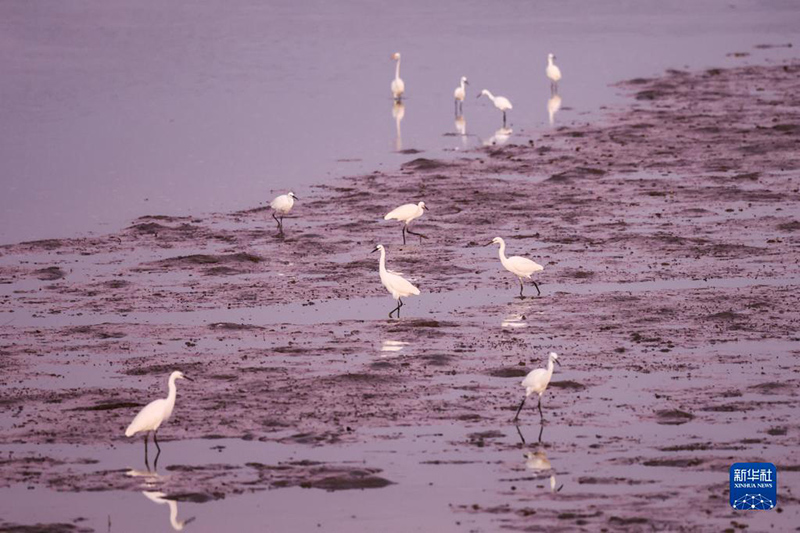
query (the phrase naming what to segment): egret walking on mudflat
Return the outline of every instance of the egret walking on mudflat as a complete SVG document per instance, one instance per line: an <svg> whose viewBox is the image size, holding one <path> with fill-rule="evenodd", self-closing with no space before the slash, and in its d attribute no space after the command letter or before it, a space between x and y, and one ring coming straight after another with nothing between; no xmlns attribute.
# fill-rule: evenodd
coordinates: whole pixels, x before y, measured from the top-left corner
<svg viewBox="0 0 800 533"><path fill-rule="evenodd" d="M176 379L183 379L192 380L179 371L174 371L169 375L168 386L169 390L168 397L155 400L150 403L141 410L127 428L125 432L125 437L131 437L140 432L145 432L144 438L145 448L145 463L148 464L148 460L147 433L152 431L154 442L160 455L161 450L157 440L157 431L162 423L169 419L173 411L175 405L177 389L176 388Z"/></svg>
<svg viewBox="0 0 800 533"><path fill-rule="evenodd" d="M394 272L386 269L385 264L385 247L379 243L372 252L380 251L379 271L381 282L394 299L398 301L398 306L389 313L390 319L396 310L399 319L400 313L400 308L404 305L401 298L412 295L420 295L419 289L403 278L399 272Z"/></svg>
<svg viewBox="0 0 800 533"><path fill-rule="evenodd" d="M295 200L300 200L293 192L287 192L289 193L276 197L270 204L270 206L273 211L272 216L278 224L278 228L281 232L283 229L283 217L290 212L294 204ZM279 215L280 219L275 215Z"/></svg>
<svg viewBox="0 0 800 533"><path fill-rule="evenodd" d="M463 103L465 99L466 95L466 89L465 85L468 85L469 83L466 77L462 76L460 81L460 85L454 90L455 112L458 117L459 106L463 111Z"/></svg>
<svg viewBox="0 0 800 533"><path fill-rule="evenodd" d="M554 63L555 55L549 52L548 57L548 64L546 68L546 73L547 77L551 80L551 93L557 93L558 83L562 76L560 69Z"/></svg>
<svg viewBox="0 0 800 533"><path fill-rule="evenodd" d="M539 272L543 270L542 266L529 259L518 256L506 257L505 252L505 241L500 237L495 237L493 240L485 245L500 244L499 255L502 265L509 271L518 277L520 284L520 298L523 298L523 277L531 280L537 290L538 295L541 295L539 287L535 280L530 279L533 273Z"/></svg>
<svg viewBox="0 0 800 533"><path fill-rule="evenodd" d="M404 83L400 76L400 65L401 55L398 51L391 56L391 60L392 59L396 61L396 70L395 77L391 84L391 90L393 97L396 101L400 101L404 93Z"/></svg>
<svg viewBox="0 0 800 533"><path fill-rule="evenodd" d="M488 90L484 89L477 97L478 98L483 95L487 96L493 103L495 107L503 113L503 126L506 127L506 111L513 109L511 102L505 97L501 96L495 96Z"/></svg>
<svg viewBox="0 0 800 533"><path fill-rule="evenodd" d="M421 243L422 238L427 238L425 235L411 231L408 227L413 220L423 215L425 210L429 210L421 200L418 204L411 203L400 206L385 215L384 220L397 220L405 223L402 230L403 244L406 245L406 233L419 236Z"/></svg>
<svg viewBox="0 0 800 533"><path fill-rule="evenodd" d="M538 408L543 422L543 415L541 405L541 398L547 387L551 379L554 369L554 363L561 364L558 360L558 355L554 352L549 352L547 369L543 368L536 369L527 374L521 384L526 390L525 396L522 401L514 417L515 422L518 418L519 414L527 399L531 394L536 393L539 395Z"/></svg>

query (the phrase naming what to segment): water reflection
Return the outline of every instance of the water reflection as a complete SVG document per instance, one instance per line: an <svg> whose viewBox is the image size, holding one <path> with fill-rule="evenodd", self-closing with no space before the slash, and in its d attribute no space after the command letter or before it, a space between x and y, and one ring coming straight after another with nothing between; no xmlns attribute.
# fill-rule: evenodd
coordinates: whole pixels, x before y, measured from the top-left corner
<svg viewBox="0 0 800 533"><path fill-rule="evenodd" d="M405 111L405 105L399 101L394 101L392 109L392 115L395 120L396 126L396 136L395 147L396 151L402 150L402 144L401 123L404 117Z"/></svg>
<svg viewBox="0 0 800 533"><path fill-rule="evenodd" d="M461 140L462 146L466 148L468 142L466 128L466 121L463 114L458 114L455 118L454 124L456 133L460 136Z"/></svg>
<svg viewBox="0 0 800 533"><path fill-rule="evenodd" d="M176 531L182 531L186 525L193 521L194 517L181 521L178 520L178 509L177 502L173 500L165 499L165 494L161 492L151 491L144 491L141 493L151 501L158 504L166 504L169 506L170 518L170 526Z"/></svg>
<svg viewBox="0 0 800 533"><path fill-rule="evenodd" d="M410 344L408 342L393 340L382 340L381 352L398 352L404 349L405 345L406 346Z"/></svg>
<svg viewBox="0 0 800 533"><path fill-rule="evenodd" d="M504 126L499 129L489 138L483 141L483 145L486 146L501 145L508 141L513 132L513 130Z"/></svg>
<svg viewBox="0 0 800 533"><path fill-rule="evenodd" d="M557 482L556 477L553 471L552 465L544 450L540 449L534 452L527 452L525 455L525 464L526 468L534 473L536 477L548 474L549 472L549 482L551 492L560 492L563 488L563 484L556 489Z"/></svg>
<svg viewBox="0 0 800 533"><path fill-rule="evenodd" d="M525 316L518 314L512 314L502 320L501 327L508 328L522 328L528 325L525 321Z"/></svg>
<svg viewBox="0 0 800 533"><path fill-rule="evenodd" d="M556 113L560 110L562 102L561 97L557 94L555 94L548 99L547 107L549 118L549 123L552 127L554 124L554 120Z"/></svg>

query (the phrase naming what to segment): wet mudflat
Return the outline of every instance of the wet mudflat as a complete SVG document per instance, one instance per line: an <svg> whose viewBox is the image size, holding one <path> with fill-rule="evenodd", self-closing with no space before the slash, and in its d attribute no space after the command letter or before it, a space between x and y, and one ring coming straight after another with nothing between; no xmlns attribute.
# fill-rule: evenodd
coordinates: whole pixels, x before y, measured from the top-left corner
<svg viewBox="0 0 800 533"><path fill-rule="evenodd" d="M50 523L53 530L130 530L132 523L210 532L234 521L240 529L284 528L342 530L653 530L785 529L798 523L798 371L798 230L800 226L800 63L682 72L622 83L631 105L610 110L601 123L578 125L443 161L421 157L395 172L376 172L321 186L298 204L280 236L263 208L195 217L145 216L115 235L22 243L0 248L0 337L3 414L0 421L2 527ZM144 401L165 394L167 373L177 367L197 380L180 383L175 417L161 430L162 452L156 472L145 471L140 440L124 439L124 428ZM778 510L743 515L727 504L728 469L734 461L774 461L780 474ZM498 235L507 239L510 254L527 255L543 265L541 297L515 298L518 288L486 243ZM544 427L533 404L523 410L519 430L511 423L525 372L542 365L549 350L560 352L562 364L544 398ZM401 271L422 289L422 296L407 299L399 321L386 318L393 302L379 285L376 257L368 252L379 242L387 246L389 268ZM402 246L399 226L380 220L394 206L420 198L432 209L415 226L429 238Z"/></svg>

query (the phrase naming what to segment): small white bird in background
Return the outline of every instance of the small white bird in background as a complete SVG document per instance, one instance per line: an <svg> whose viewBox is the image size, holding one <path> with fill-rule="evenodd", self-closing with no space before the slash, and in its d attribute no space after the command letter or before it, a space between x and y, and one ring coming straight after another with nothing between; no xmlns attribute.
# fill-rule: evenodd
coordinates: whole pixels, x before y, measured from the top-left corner
<svg viewBox="0 0 800 533"><path fill-rule="evenodd" d="M401 276L401 273L387 270L385 266L385 247L379 243L373 251L380 251L379 271L381 282L394 299L398 301L398 306L389 313L390 319L396 310L399 319L400 313L400 308L404 305L401 298L413 295L420 295L420 290Z"/></svg>
<svg viewBox="0 0 800 533"><path fill-rule="evenodd" d="M152 431L154 442L160 455L161 450L157 440L157 431L162 423L169 419L173 411L175 405L177 389L176 388L176 379L185 379L193 381L179 371L173 371L169 377L168 384L169 393L167 398L158 399L151 402L140 411L125 431L125 437L131 437L140 432L145 432L144 440L145 446L145 463L148 464L147 457L148 452L147 443L147 433Z"/></svg>
<svg viewBox="0 0 800 533"><path fill-rule="evenodd" d="M556 94L558 89L558 83L562 76L560 69L554 63L555 55L549 52L548 57L548 64L546 68L546 73L547 77L551 80L551 92Z"/></svg>
<svg viewBox="0 0 800 533"><path fill-rule="evenodd" d="M429 210L422 201L417 204L412 203L401 205L384 216L384 220L397 220L405 223L402 230L403 244L406 245L406 233L419 236L421 242L423 238L427 238L425 235L411 231L408 227L413 220L422 216L425 210Z"/></svg>
<svg viewBox="0 0 800 533"><path fill-rule="evenodd" d="M554 352L550 352L548 358L548 364L546 369L542 368L536 369L527 374L521 384L526 390L525 396L520 405L513 420L516 421L528 397L536 392L539 396L538 409L543 423L543 415L541 405L541 398L547 387L551 379L554 369L554 363L561 364L558 360L558 355Z"/></svg>
<svg viewBox="0 0 800 533"><path fill-rule="evenodd" d="M392 59L396 61L396 70L395 77L391 84L391 90L393 97L396 101L400 101L404 93L405 86L403 81L400 77L400 65L401 55L398 51L391 56L391 60Z"/></svg>
<svg viewBox="0 0 800 533"><path fill-rule="evenodd" d="M283 232L283 217L289 213L293 207L295 201L300 199L292 192L288 192L287 194L281 195L272 200L270 206L273 211L272 216L277 222L279 231Z"/></svg>
<svg viewBox="0 0 800 533"><path fill-rule="evenodd" d="M548 99L547 107L549 118L549 122L550 126L554 126L554 119L555 115L560 109L562 102L561 97L557 94L553 94L549 100Z"/></svg>
<svg viewBox="0 0 800 533"><path fill-rule="evenodd" d="M170 524L174 531L182 531L186 525L195 520L194 517L180 521L177 518L178 514L177 501L166 499L166 493L155 491L144 491L141 493L151 501L158 504L167 504L170 511Z"/></svg>
<svg viewBox="0 0 800 533"><path fill-rule="evenodd" d="M505 241L500 237L495 237L493 240L485 245L486 246L493 244L500 244L499 255L502 265L509 271L518 277L520 284L520 298L523 298L523 278L530 279L536 288L538 295L541 295L538 284L530 278L532 274L544 270L542 266L529 259L518 256L506 257L505 252Z"/></svg>
<svg viewBox="0 0 800 533"><path fill-rule="evenodd" d="M488 90L484 89L477 97L478 98L483 95L487 96L493 103L495 107L503 113L503 126L505 129L506 123L506 111L513 109L511 102L506 98L502 96L495 96Z"/></svg>
<svg viewBox="0 0 800 533"><path fill-rule="evenodd" d="M463 103L465 99L466 95L466 88L465 86L469 84L466 77L462 76L460 81L460 85L454 90L455 110L456 116L458 116L459 108L461 108L463 113Z"/></svg>

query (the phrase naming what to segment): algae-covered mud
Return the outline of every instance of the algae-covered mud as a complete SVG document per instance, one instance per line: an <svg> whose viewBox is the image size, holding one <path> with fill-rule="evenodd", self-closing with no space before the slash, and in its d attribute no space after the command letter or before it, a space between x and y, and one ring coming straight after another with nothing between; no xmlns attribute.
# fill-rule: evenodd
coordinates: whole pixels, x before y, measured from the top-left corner
<svg viewBox="0 0 800 533"><path fill-rule="evenodd" d="M670 71L659 77L622 82L629 103L607 110L602 120L508 141L444 161L421 156L396 171L379 171L318 186L299 201L280 234L264 208L186 217L144 216L114 234L19 243L0 248L0 354L3 413L0 417L1 529L16 531L291 529L410 531L785 530L800 524L798 498L798 316L800 197L800 62L700 71ZM779 472L779 506L771 512L739 513L728 506L728 468L737 461L773 461ZM143 404L165 394L167 374L179 368L196 381L179 383L175 415L160 431L161 452L156 468L145 468L141 438L125 439L123 430ZM531 285L520 300L516 280L501 268L495 247L484 247L495 235L506 238L510 254L527 256L542 264L539 298ZM394 303L379 283L374 245L384 243L390 268L403 272L423 293L406 299L400 320L386 317ZM548 351L558 351L561 362L543 399L544 424L531 400L513 425L524 373L544 364ZM429 238L402 243L401 226L381 219L394 206L424 199L430 209L414 226Z"/></svg>

